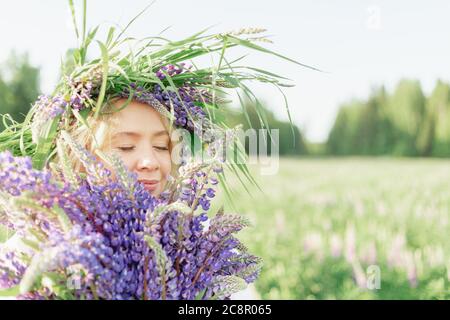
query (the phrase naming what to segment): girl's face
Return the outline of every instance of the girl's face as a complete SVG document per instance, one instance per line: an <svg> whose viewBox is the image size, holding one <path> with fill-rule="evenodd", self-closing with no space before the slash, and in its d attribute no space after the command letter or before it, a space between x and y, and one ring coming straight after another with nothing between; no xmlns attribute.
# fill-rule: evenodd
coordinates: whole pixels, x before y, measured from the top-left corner
<svg viewBox="0 0 450 320"><path fill-rule="evenodd" d="M163 190L167 181L167 177L171 171L170 136L163 122L162 116L149 105L141 103L132 100L125 108L113 114L114 121L115 125L111 133L111 142L106 151L114 152L119 156L130 171L134 172L138 175L138 179L152 195L158 197ZM119 107L125 103L126 99L118 99L113 103Z"/></svg>

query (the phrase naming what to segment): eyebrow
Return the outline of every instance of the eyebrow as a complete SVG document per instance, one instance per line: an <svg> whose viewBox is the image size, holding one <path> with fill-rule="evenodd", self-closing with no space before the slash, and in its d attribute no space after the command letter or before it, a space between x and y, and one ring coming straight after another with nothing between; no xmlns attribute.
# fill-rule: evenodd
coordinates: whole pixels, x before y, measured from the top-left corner
<svg viewBox="0 0 450 320"><path fill-rule="evenodd" d="M113 135L113 138L116 138L120 136L126 136L134 138L138 138L142 136L143 135L138 132L124 131L126 132L119 132ZM167 136L169 136L168 132L165 130L161 130L154 133L152 133L152 137Z"/></svg>

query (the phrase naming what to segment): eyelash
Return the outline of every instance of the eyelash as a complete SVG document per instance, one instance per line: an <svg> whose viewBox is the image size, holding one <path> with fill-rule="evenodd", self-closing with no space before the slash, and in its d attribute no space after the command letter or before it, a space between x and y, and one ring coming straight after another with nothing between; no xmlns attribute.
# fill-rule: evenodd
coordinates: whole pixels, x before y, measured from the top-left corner
<svg viewBox="0 0 450 320"><path fill-rule="evenodd" d="M134 150L135 147L134 146L132 147L118 147L118 149L120 149L122 151L126 152ZM163 151L167 151L170 149L167 147L154 147L157 149Z"/></svg>
<svg viewBox="0 0 450 320"><path fill-rule="evenodd" d="M132 147L118 147L118 149L125 152L134 150L134 146Z"/></svg>

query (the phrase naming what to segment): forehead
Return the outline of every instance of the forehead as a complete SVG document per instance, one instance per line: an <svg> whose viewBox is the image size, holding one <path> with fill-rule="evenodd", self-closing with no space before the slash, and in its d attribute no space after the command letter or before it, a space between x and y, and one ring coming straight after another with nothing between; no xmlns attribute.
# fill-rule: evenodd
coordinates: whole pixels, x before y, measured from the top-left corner
<svg viewBox="0 0 450 320"><path fill-rule="evenodd" d="M156 134L161 135L161 132L165 132L168 136L167 128L164 124L162 116L152 107L146 104L133 101L131 101L126 107L121 110L114 113L113 117L114 119L112 133L113 137L118 135L123 136L121 133L129 133L126 135L130 136L130 133L135 133L141 136L153 136ZM114 104L118 107L122 106L126 101L125 99L121 99L114 102Z"/></svg>

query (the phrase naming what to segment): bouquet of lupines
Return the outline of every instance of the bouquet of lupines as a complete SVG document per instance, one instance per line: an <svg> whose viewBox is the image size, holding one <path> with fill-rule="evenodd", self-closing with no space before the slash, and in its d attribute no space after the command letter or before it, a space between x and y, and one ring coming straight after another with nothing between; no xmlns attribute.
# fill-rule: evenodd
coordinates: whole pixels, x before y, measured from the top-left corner
<svg viewBox="0 0 450 320"><path fill-rule="evenodd" d="M0 202L2 206L1 223L15 233L14 237L22 245L11 248L3 246L0 259L0 287L5 294L24 299L228 299L232 293L243 289L257 278L261 266L260 259L248 253L246 247L233 235L249 224L247 220L237 215L224 213L222 209L209 219L207 214L218 182L216 174L222 170L220 161L213 159L207 162L188 161L180 167L178 177L171 179L168 188L159 199L152 197L136 179L135 174L128 171L115 155L104 155L113 166L115 171L109 170L93 156L79 145L66 133L62 131L62 138L57 145L61 161L51 169L39 170L33 169L30 157L15 157L8 151L0 153ZM63 145L68 145L88 171L83 179L69 170Z"/></svg>

